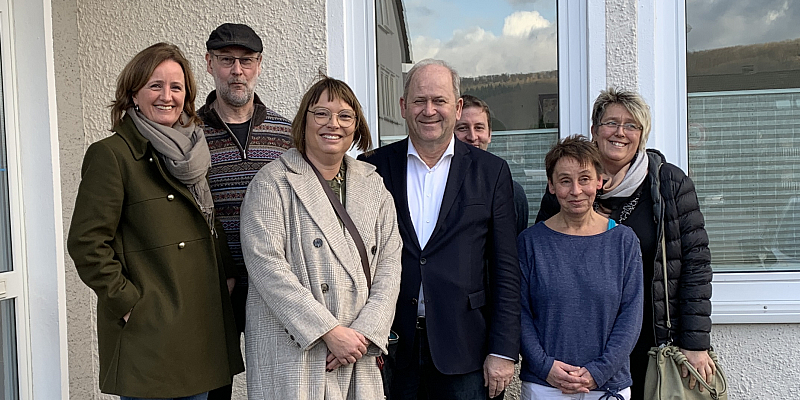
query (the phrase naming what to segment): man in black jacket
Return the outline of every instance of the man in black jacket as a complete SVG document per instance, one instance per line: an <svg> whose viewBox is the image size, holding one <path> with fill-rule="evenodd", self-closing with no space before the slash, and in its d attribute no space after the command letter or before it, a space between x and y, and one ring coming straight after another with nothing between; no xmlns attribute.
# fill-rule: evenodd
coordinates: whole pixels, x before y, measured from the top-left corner
<svg viewBox="0 0 800 400"><path fill-rule="evenodd" d="M511 381L519 351L520 329L520 275L516 250L515 217L510 169L502 159L455 139L452 129L461 112L462 102L459 98L459 79L456 72L443 61L423 59L408 72L403 96L400 101L401 112L407 123L410 138L381 148L363 158L377 167L394 199L398 214L399 229L404 242L401 285L393 328L400 335L390 396L392 400L435 399L484 400L499 395Z"/></svg>

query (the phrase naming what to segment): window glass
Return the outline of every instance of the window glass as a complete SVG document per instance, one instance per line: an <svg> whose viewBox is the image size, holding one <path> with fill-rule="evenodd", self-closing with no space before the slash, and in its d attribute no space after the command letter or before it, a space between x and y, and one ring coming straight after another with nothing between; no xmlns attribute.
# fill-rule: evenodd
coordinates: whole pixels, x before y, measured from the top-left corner
<svg viewBox="0 0 800 400"><path fill-rule="evenodd" d="M19 399L17 349L16 327L15 298L0 301L0 373L2 373L0 380L0 398L10 400Z"/></svg>
<svg viewBox="0 0 800 400"><path fill-rule="evenodd" d="M543 159L546 153L558 138L558 94L556 0L461 1L431 0L376 0L376 31L379 123L378 130L380 144L384 145L406 137L405 121L400 116L399 99L403 94L403 75L417 62L426 58L442 59L453 66L461 76L461 93L473 95L485 101L493 112L491 141L488 150L509 162L514 180L524 187L529 203L529 224L533 224L546 184Z"/></svg>
<svg viewBox="0 0 800 400"><path fill-rule="evenodd" d="M797 28L800 9L783 0L748 0L733 2L715 2L687 0L687 69L689 172L696 185L701 208L705 217L715 271L800 270L800 32Z"/></svg>
<svg viewBox="0 0 800 400"><path fill-rule="evenodd" d="M0 272L7 272L12 270L12 258L10 214L9 195L9 175L6 151L6 135L4 121L5 121L5 115L2 101L4 94L0 84ZM0 69L0 75L3 73Z"/></svg>

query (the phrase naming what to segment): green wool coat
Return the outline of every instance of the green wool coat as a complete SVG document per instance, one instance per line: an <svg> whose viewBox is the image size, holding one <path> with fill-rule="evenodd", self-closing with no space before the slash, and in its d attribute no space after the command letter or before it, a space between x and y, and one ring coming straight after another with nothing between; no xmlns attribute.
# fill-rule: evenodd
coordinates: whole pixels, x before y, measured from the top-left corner
<svg viewBox="0 0 800 400"><path fill-rule="evenodd" d="M218 243L187 187L169 174L151 145L138 131L130 118L126 116L115 128L115 134L89 146L83 161L82 176L68 237L67 245L80 277L97 295L97 325L100 365L100 386L101 392L134 397L182 397L201 393L230 383L232 376L244 370L223 268L227 253L227 243ZM131 314L126 324L122 318L129 310Z"/></svg>

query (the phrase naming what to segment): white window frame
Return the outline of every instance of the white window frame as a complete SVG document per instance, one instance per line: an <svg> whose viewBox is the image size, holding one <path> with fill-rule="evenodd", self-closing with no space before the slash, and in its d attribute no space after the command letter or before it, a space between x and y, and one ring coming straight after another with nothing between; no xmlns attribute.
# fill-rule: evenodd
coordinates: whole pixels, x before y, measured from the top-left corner
<svg viewBox="0 0 800 400"><path fill-rule="evenodd" d="M648 145L658 148L665 154L666 158L686 171L688 170L687 97L686 74L686 10L684 1L668 2L657 0L640 0L638 11L638 59L640 92L651 107L653 118L653 126ZM800 272L749 272L745 273L715 273L713 281L712 314L712 323L719 324L780 323L800 323Z"/></svg>
<svg viewBox="0 0 800 400"><path fill-rule="evenodd" d="M9 174L9 198L12 214L12 230L14 273L23 282L6 295L16 297L19 389L21 400L42 399L68 399L68 373L64 247L61 194L52 29L51 1L0 0L0 44L3 67L2 81Z"/></svg>

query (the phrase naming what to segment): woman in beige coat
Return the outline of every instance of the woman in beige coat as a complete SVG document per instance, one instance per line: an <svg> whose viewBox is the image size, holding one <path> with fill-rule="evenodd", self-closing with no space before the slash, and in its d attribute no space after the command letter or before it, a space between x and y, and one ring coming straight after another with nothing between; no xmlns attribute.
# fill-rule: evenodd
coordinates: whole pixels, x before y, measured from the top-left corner
<svg viewBox="0 0 800 400"><path fill-rule="evenodd" d="M297 146L259 171L248 187L241 213L242 248L252 290L248 294L245 332L248 393L250 399L357 399L374 400L383 398L382 381L375 357L387 351L387 341L399 288L402 244L398 231L393 200L373 166L346 156L346 151L356 144L363 152L371 146L370 134L359 103L352 91L344 82L324 77L305 94L292 126L293 139ZM321 184L304 155L338 195L360 234L366 247L372 286L369 290L357 247L350 233L339 220Z"/></svg>

